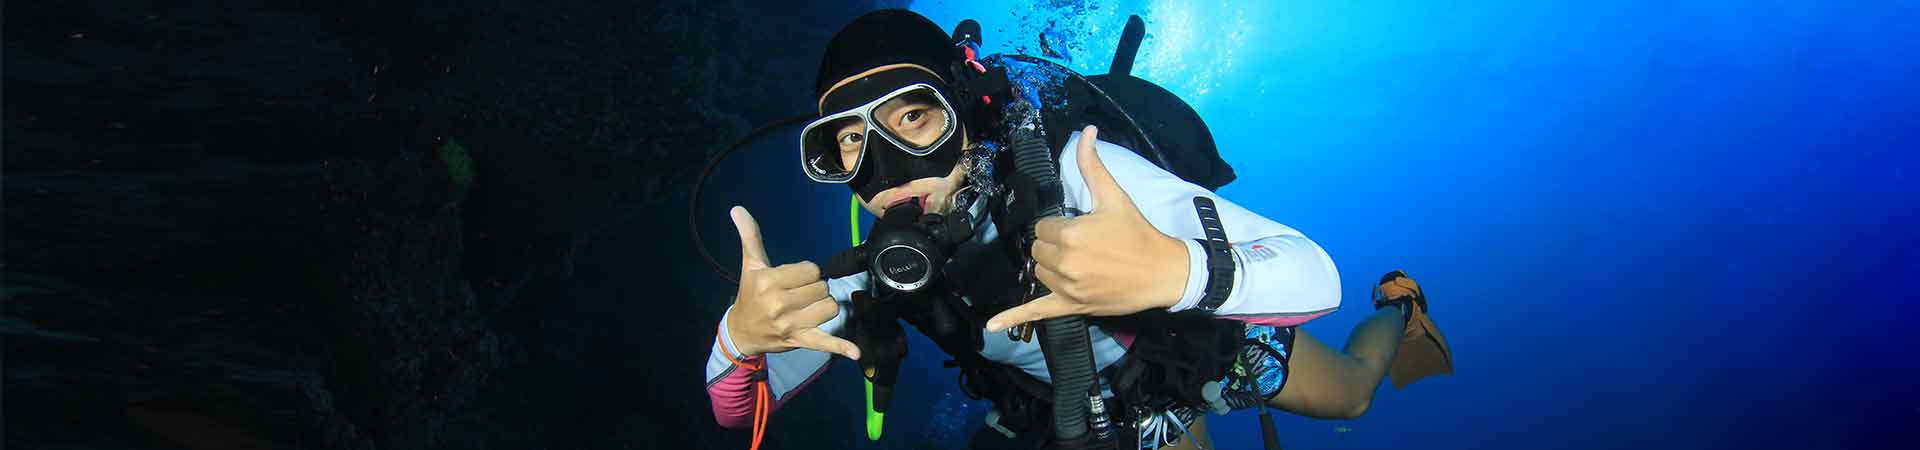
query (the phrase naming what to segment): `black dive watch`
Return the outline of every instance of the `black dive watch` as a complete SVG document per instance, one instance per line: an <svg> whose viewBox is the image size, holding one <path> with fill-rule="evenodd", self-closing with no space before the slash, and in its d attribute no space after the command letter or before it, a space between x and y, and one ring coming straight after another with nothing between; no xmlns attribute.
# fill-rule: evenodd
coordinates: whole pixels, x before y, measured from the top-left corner
<svg viewBox="0 0 1920 450"><path fill-rule="evenodd" d="M1235 266L1231 252L1231 247L1214 203L1209 197L1196 196L1193 200L1206 239L1194 239L1206 250L1208 276L1204 294L1194 308L1211 313L1215 311L1228 299L1232 289Z"/></svg>

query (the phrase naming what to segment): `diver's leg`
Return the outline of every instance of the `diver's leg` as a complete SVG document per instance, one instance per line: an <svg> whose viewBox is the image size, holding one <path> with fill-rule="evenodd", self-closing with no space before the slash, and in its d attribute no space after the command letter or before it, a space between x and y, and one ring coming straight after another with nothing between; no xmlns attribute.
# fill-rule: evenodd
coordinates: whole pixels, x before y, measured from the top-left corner
<svg viewBox="0 0 1920 450"><path fill-rule="evenodd" d="M1371 397L1385 376L1398 348L1406 322L1399 306L1378 309L1354 329L1343 353L1332 349L1302 329L1296 327L1294 340L1289 351L1285 380L1279 393L1268 400L1269 405L1297 414L1318 418L1354 418L1364 413L1370 405Z"/></svg>

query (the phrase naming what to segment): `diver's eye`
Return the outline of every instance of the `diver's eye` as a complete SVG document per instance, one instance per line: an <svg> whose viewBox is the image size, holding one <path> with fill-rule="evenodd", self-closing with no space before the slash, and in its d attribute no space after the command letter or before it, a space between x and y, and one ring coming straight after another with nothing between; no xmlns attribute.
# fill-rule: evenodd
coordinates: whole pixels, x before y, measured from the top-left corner
<svg viewBox="0 0 1920 450"><path fill-rule="evenodd" d="M901 115L901 125L905 126L919 122L924 118L924 112L919 110L915 110L913 111L909 111Z"/></svg>
<svg viewBox="0 0 1920 450"><path fill-rule="evenodd" d="M863 136L858 133L845 133L840 136L838 143L843 146L857 146L862 142Z"/></svg>

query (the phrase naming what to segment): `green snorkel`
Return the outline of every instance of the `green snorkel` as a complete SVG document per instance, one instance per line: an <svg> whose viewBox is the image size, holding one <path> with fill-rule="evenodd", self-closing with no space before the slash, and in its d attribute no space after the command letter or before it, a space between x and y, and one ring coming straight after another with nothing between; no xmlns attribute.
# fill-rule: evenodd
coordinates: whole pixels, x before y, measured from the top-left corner
<svg viewBox="0 0 1920 450"><path fill-rule="evenodd" d="M871 380L863 378L865 396L866 412L866 428L867 436L871 442L879 440L882 434L885 412L876 411L873 405L873 384Z"/></svg>
<svg viewBox="0 0 1920 450"><path fill-rule="evenodd" d="M871 378L862 377L864 389L866 434L870 441L878 441L882 435L885 413L877 410L874 406L873 385ZM858 194L850 195L849 210L851 245L856 246L861 245L860 222L860 204Z"/></svg>
<svg viewBox="0 0 1920 450"><path fill-rule="evenodd" d="M851 239L851 245L858 246L861 242L859 214L861 209L858 194L850 195L849 212Z"/></svg>

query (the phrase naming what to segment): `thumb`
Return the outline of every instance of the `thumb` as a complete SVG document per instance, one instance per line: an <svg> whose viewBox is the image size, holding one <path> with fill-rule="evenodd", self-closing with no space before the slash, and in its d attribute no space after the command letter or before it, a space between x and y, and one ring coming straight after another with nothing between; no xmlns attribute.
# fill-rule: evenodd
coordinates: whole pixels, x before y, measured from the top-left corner
<svg viewBox="0 0 1920 450"><path fill-rule="evenodd" d="M1034 300L1025 304L1006 310L988 320L986 331L990 332L998 332L1021 324L1080 313L1077 304L1058 293L1053 293Z"/></svg>
<svg viewBox="0 0 1920 450"><path fill-rule="evenodd" d="M742 252L742 272L753 270L768 268L769 264L762 241L760 230L755 220L745 208L740 206L735 206L730 211L731 218L740 236Z"/></svg>
<svg viewBox="0 0 1920 450"><path fill-rule="evenodd" d="M856 345L851 342L829 334L816 328L810 328L795 333L791 338L793 344L797 347L838 354L853 360L858 360L860 356L860 351Z"/></svg>
<svg viewBox="0 0 1920 450"><path fill-rule="evenodd" d="M1098 128L1090 125L1085 127L1078 143L1076 160L1081 174L1093 198L1093 203L1098 211L1132 211L1137 210L1130 198L1107 169L1099 156L1096 145L1098 134Z"/></svg>

